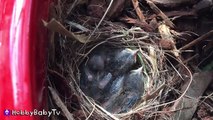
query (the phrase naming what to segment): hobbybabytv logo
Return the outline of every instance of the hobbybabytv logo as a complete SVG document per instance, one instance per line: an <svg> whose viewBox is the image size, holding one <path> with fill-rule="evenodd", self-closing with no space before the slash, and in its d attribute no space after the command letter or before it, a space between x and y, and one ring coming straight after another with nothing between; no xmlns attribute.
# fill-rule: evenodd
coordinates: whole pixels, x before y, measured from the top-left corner
<svg viewBox="0 0 213 120"><path fill-rule="evenodd" d="M60 115L61 112L56 109L52 109L47 111L43 109L44 110L40 110L34 109L33 111L23 110L15 110L5 109L4 111L4 115L7 116L46 116L50 117L52 115Z"/></svg>
<svg viewBox="0 0 213 120"><path fill-rule="evenodd" d="M4 115L6 116L10 116L10 110L6 109L5 111L4 109Z"/></svg>

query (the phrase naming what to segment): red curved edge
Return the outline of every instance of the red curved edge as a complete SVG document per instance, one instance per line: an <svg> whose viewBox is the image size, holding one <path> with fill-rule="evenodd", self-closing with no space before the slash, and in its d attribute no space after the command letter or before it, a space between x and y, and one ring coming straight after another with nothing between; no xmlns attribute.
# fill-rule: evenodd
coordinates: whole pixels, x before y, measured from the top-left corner
<svg viewBox="0 0 213 120"><path fill-rule="evenodd" d="M47 94L45 85L45 81L47 48L47 30L43 27L41 19L47 20L50 0L0 0L0 120L36 120L45 119L46 116L15 115L11 115L13 110L21 110L25 112L47 109ZM5 110L10 110L10 116L4 116Z"/></svg>

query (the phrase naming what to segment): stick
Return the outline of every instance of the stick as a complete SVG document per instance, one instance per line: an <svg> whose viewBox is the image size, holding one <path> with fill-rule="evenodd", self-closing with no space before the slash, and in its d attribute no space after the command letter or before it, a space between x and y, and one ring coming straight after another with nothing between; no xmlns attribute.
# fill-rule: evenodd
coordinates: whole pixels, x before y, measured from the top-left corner
<svg viewBox="0 0 213 120"><path fill-rule="evenodd" d="M213 30L212 30L207 33L194 40L186 45L180 48L179 50L184 50L192 46L193 46L198 43L202 41L203 40L204 40L212 35L213 35Z"/></svg>
<svg viewBox="0 0 213 120"><path fill-rule="evenodd" d="M155 91L150 94L145 95L142 99L141 102L143 102L153 98L157 96L157 93L158 95L160 91L165 87L166 87L166 85L164 82L162 85L158 87Z"/></svg>
<svg viewBox="0 0 213 120"><path fill-rule="evenodd" d="M89 36L87 40L88 42L92 36L96 31L99 27L103 21L111 7L114 0L111 0L110 3L105 12L98 24Z"/></svg>
<svg viewBox="0 0 213 120"><path fill-rule="evenodd" d="M145 22L145 18L140 8L139 9L139 4L138 0L132 0L132 5L133 3L134 9L135 9L138 16L140 20L141 21Z"/></svg>
<svg viewBox="0 0 213 120"><path fill-rule="evenodd" d="M145 30L151 32L149 31L153 31L153 29L145 20L145 18L141 9L140 9L138 0L132 0L132 3L137 14L139 18L141 23L138 24L142 25L142 28L145 29Z"/></svg>
<svg viewBox="0 0 213 120"><path fill-rule="evenodd" d="M162 39L161 40L160 42L162 42L161 45L162 47L166 47L171 48L172 51L171 51L174 55L174 56L178 58L179 56L179 52L176 47L174 38L173 37L170 31L170 29L167 25L163 24L161 24L160 26L159 24L158 30L160 34ZM166 45L163 45L163 41L164 43Z"/></svg>
<svg viewBox="0 0 213 120"><path fill-rule="evenodd" d="M164 13L151 1L150 0L146 0L149 5L154 12L158 15L165 21L166 25L167 25L172 28L174 28L174 25Z"/></svg>
<svg viewBox="0 0 213 120"><path fill-rule="evenodd" d="M55 101L56 105L60 108L61 108L61 109L67 118L69 120L74 120L73 116L72 115L64 104L60 98L57 94L55 90L51 87L48 87L51 93L53 98Z"/></svg>

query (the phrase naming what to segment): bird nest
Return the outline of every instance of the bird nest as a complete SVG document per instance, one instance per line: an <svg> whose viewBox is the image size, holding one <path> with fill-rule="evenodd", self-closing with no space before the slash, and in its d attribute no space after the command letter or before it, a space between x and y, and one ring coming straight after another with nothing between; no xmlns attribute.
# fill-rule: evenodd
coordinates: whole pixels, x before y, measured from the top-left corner
<svg viewBox="0 0 213 120"><path fill-rule="evenodd" d="M58 108L64 113L59 116L53 116L53 119L95 119L99 120L104 119L136 119L134 120L143 119L152 119L156 118L166 119L171 117L174 104L186 93L179 93L179 86L183 80L189 80L191 74L188 68L180 61L178 53L168 40L163 44L158 44L162 37L161 33L157 32L148 32L139 27L121 25L115 22L111 22L106 20L86 16L85 11L84 4L76 3L65 1L59 1L53 4L53 8L50 12L55 19L53 19L48 23L44 21L44 25L51 30L50 35L49 56L48 79L50 92L49 101L49 108ZM96 48L101 46L109 46L115 48L123 48L138 49L139 51L138 55L139 59L138 65L143 66L143 74L146 78L144 89L144 93L140 100L132 109L125 113L114 114L109 112L104 109L90 97L86 96L84 92L80 88L80 73L79 66L87 59L89 54L93 52ZM166 112L169 108L170 112Z"/></svg>

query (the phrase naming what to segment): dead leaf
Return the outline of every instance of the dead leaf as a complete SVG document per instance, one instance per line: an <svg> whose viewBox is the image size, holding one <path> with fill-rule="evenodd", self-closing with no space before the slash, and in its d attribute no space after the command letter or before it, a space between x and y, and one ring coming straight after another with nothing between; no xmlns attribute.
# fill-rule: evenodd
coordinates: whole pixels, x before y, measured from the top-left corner
<svg viewBox="0 0 213 120"><path fill-rule="evenodd" d="M197 108L197 104L199 100L199 97L203 95L204 92L213 79L213 72L201 72L193 75L193 79L192 83L186 93L186 97L185 95L180 101L176 102L173 108L175 107L175 109L183 109L181 110L176 112L174 116L176 118L174 119L186 120L190 120L194 114ZM182 87L181 91L184 91L188 85L188 83L184 83L186 84ZM189 109L184 109L184 108L188 108Z"/></svg>
<svg viewBox="0 0 213 120"><path fill-rule="evenodd" d="M121 14L125 6L125 4L126 0L114 0L112 6L110 8L109 12L108 12L106 17L111 19L116 18Z"/></svg>
<svg viewBox="0 0 213 120"><path fill-rule="evenodd" d="M169 40L160 39L162 40L159 41L159 45L164 49L168 50L172 50L174 47L174 42L173 42Z"/></svg>
<svg viewBox="0 0 213 120"><path fill-rule="evenodd" d="M120 19L128 23L133 24L136 26L140 27L145 31L149 32L153 31L153 28L151 26L144 22L142 22L136 19L131 18L126 16L127 17L122 17L124 18Z"/></svg>
<svg viewBox="0 0 213 120"><path fill-rule="evenodd" d="M167 25L163 24L161 24L158 28L158 30L160 34L162 39L161 39L159 43L162 47L163 48L169 49L173 51L172 52L177 58L179 55L179 53L176 47L174 38L173 37L170 31L170 29Z"/></svg>
<svg viewBox="0 0 213 120"><path fill-rule="evenodd" d="M90 16L98 18L102 18L102 17L104 14L107 8L107 4L105 0L90 0L90 1L87 7L87 12Z"/></svg>
<svg viewBox="0 0 213 120"><path fill-rule="evenodd" d="M172 28L174 28L174 25L172 21L170 21L170 19L157 7L152 1L148 0L146 0L152 10L165 21L165 24Z"/></svg>
<svg viewBox="0 0 213 120"><path fill-rule="evenodd" d="M165 7L170 7L170 8L179 6L183 4L187 4L191 5L195 3L197 0L150 0L154 3Z"/></svg>
<svg viewBox="0 0 213 120"><path fill-rule="evenodd" d="M111 0L91 0L87 8L87 11L89 15L97 18L102 18L102 17L107 9L108 5L110 4ZM113 1L112 5L111 5L109 10L105 18L106 19L108 20L109 19L117 18L122 12L125 6L126 0L113 0Z"/></svg>
<svg viewBox="0 0 213 120"><path fill-rule="evenodd" d="M52 96L52 97L54 100L56 105L60 108L61 108L62 111L65 115L68 120L74 120L73 116L69 111L58 95L56 91L51 87L48 87Z"/></svg>
<svg viewBox="0 0 213 120"><path fill-rule="evenodd" d="M76 34L67 30L61 23L54 19L51 19L51 21L49 23L43 20L42 20L45 27L46 27L50 30L56 32L57 32L72 39L73 40L75 40L85 44L85 43L92 42L88 40L87 41L88 37L87 36L83 34L79 35Z"/></svg>
<svg viewBox="0 0 213 120"><path fill-rule="evenodd" d="M145 23L145 18L142 11L141 10L139 6L139 4L138 0L132 0L132 5L133 3L134 9L135 9L138 16L140 20L140 21L144 21Z"/></svg>

